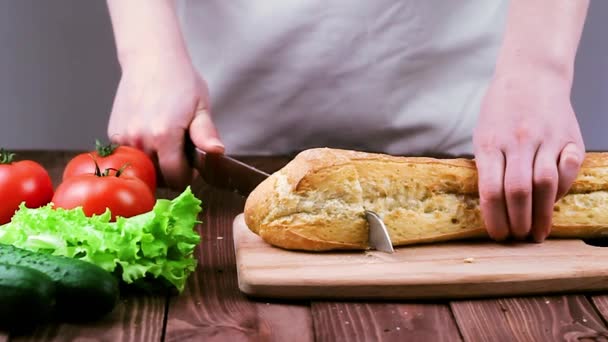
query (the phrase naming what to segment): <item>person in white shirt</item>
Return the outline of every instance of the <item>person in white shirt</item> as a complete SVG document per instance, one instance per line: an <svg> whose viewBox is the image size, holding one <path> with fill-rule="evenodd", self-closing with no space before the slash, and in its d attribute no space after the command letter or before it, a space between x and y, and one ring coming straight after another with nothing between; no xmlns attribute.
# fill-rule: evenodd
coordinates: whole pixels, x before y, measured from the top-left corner
<svg viewBox="0 0 608 342"><path fill-rule="evenodd" d="M280 0L178 0L108 0L122 74L108 124L108 134L114 142L138 147L156 157L166 182L177 189L191 182L192 172L184 156L184 137L188 133L196 146L208 152L263 155L293 153L307 148L327 146L403 155L444 153L474 155L479 174L479 189L482 214L490 236L499 241L510 237L541 242L549 235L554 202L567 192L578 173L586 150L570 99L575 56L588 8L589 0L467 0L459 1L437 0Z"/></svg>

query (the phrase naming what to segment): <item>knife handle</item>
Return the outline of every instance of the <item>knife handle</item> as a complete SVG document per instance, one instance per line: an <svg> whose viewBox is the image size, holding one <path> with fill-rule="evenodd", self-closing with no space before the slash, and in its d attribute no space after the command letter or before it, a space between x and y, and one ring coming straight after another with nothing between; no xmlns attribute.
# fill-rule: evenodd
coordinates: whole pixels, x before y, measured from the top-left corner
<svg viewBox="0 0 608 342"><path fill-rule="evenodd" d="M187 133L185 134L184 135L184 153L187 161L191 168L195 168L196 167L195 163L196 149L197 149L188 133Z"/></svg>

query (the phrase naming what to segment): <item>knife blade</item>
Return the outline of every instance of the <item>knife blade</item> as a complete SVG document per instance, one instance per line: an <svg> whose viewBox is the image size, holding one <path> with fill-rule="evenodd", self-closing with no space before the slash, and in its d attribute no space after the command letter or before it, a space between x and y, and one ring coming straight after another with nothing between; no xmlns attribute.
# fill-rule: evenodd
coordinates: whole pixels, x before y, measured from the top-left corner
<svg viewBox="0 0 608 342"><path fill-rule="evenodd" d="M263 181L271 175L250 165L242 162L225 154L209 153L203 151L196 147L188 139L187 144L187 157L192 166L196 168L204 181L208 184L215 187L235 192L242 196L246 197ZM387 253L394 253L393 246L386 227L379 215L366 209L365 213L369 228L369 243L371 248Z"/></svg>
<svg viewBox="0 0 608 342"><path fill-rule="evenodd" d="M252 166L242 162L223 153L209 153L202 150L195 145L190 137L187 133L184 138L184 145L186 158L191 166L197 170L201 178L208 184L217 188L223 189L237 193L242 196L246 197L263 181L271 175Z"/></svg>
<svg viewBox="0 0 608 342"><path fill-rule="evenodd" d="M394 248L387 229L383 221L378 214L369 210L365 211L367 221L369 226L369 238L368 238L370 246L375 249L387 253L394 253Z"/></svg>
<svg viewBox="0 0 608 342"><path fill-rule="evenodd" d="M198 170L200 175L208 184L218 188L224 189L238 193L242 196L246 197L263 181L270 176L269 174L252 166L224 154L210 153L205 152L195 147L193 154L193 166Z"/></svg>

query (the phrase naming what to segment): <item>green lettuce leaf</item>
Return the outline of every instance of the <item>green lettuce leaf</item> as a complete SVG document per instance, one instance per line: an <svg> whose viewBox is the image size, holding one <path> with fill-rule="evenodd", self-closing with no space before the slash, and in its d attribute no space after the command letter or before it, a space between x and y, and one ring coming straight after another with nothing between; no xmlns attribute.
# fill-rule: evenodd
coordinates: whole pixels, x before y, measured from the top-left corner
<svg viewBox="0 0 608 342"><path fill-rule="evenodd" d="M200 241L200 235L195 231L198 215L201 210L201 201L194 196L189 187L175 199L158 199L152 211L129 218L118 217L116 222L110 222L111 214L108 209L103 215L87 217L80 208L70 209L52 208L52 204L33 209L26 208L23 203L10 222L0 227L0 243L10 244L16 247L38 252L66 256L90 262L119 275L125 283L130 284L148 278L163 280L182 292L189 275L195 270L196 264L193 251Z"/></svg>

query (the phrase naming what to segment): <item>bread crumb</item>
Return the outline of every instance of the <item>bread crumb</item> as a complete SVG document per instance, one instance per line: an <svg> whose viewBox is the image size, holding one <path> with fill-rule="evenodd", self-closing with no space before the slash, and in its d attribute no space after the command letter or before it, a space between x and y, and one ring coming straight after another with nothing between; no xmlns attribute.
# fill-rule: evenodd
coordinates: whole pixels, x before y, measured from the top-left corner
<svg viewBox="0 0 608 342"><path fill-rule="evenodd" d="M218 240L222 240L224 238L222 236L218 236L217 238Z"/></svg>
<svg viewBox="0 0 608 342"><path fill-rule="evenodd" d="M464 261L466 263L472 263L474 262L474 258L470 257L469 258L465 258Z"/></svg>

